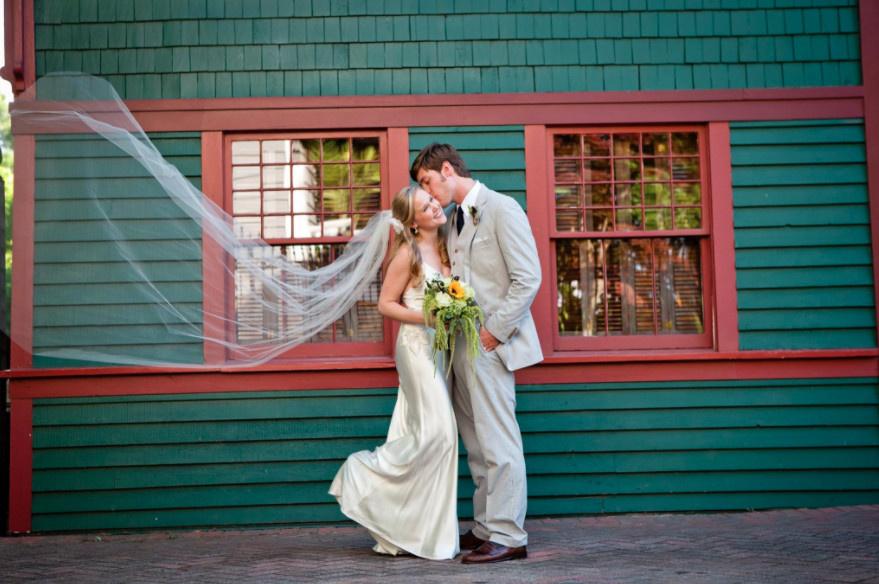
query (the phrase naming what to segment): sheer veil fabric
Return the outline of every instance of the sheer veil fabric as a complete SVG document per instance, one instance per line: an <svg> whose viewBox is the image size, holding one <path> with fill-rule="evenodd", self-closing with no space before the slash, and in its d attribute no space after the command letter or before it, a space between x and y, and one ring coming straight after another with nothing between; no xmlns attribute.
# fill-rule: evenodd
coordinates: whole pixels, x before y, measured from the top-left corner
<svg viewBox="0 0 879 584"><path fill-rule="evenodd" d="M392 228L403 228L386 211L378 212L345 246L343 252L327 265L313 270L274 252L264 241L238 237L229 214L210 200L165 159L108 82L86 74L48 74L15 100L11 113L16 132L36 136L39 172L52 177L51 165L68 161L40 160L40 141L71 135L86 140L94 151L111 152L118 175L85 156L73 153L77 180L54 188L58 197L77 199L78 216L68 220L89 219L80 225L89 232L83 237L104 247L99 253L112 259L114 270L124 272L126 302L138 305L139 318L160 329L156 334L165 342L212 343L225 348L226 366L248 366L263 363L308 340L345 315L374 282L388 248ZM118 212L138 193L113 191L106 178L135 176L155 204L149 211L173 231L174 249L202 251L210 240L219 257L201 257L224 276L212 282L196 280L168 285L164 280L176 261L192 260L192 254L180 259L165 255L160 276L151 261L149 235L138 231L138 222ZM85 347L65 342L63 333L52 339L51 329L42 330L41 357L120 365L200 367L204 365L146 356L123 342L110 347ZM220 292L210 286L225 285L244 271L259 286L260 294L250 299L264 316L261 322L284 322L290 325L261 330L259 322L245 321L226 308L211 314L203 305L195 309L178 301L180 287L192 286L191 294L203 299ZM239 330L248 330L250 341L239 341ZM204 326L209 321L220 326Z"/></svg>
<svg viewBox="0 0 879 584"><path fill-rule="evenodd" d="M224 366L250 366L263 363L312 338L344 316L375 283L393 232L404 228L388 211L379 211L362 226L331 262L314 270L279 253L267 242L238 236L232 216L193 185L159 150L108 82L84 74L50 74L16 99L11 114L17 135L34 135L36 146L36 270L40 270L40 286L52 286L67 300L48 311L35 299L40 312L40 344L33 357L109 365L218 367L175 357L173 350L160 359L143 352L144 341L119 333L118 342L100 346L71 342L85 322L101 321L122 330L125 325L147 325L154 342L195 345L200 358L202 345L215 344L227 355ZM339 472L331 488L345 514L367 527L377 540L376 551L395 554L403 550L425 558L448 559L458 553L457 494L457 429L443 366L434 367L429 328L402 323L394 352L401 383L385 446L353 454ZM248 306L262 315L262 320L244 320L227 304L213 313L205 300L224 293L243 271L259 290ZM402 301L412 310L421 310L424 284L405 293ZM87 290L97 298L72 298L71 289ZM260 322L281 322L287 325L260 329ZM240 342L242 329L259 342ZM218 277L202 279L202 271L213 270ZM50 272L57 269L65 278L54 278ZM53 321L50 312L68 326ZM138 308L127 313L121 306Z"/></svg>

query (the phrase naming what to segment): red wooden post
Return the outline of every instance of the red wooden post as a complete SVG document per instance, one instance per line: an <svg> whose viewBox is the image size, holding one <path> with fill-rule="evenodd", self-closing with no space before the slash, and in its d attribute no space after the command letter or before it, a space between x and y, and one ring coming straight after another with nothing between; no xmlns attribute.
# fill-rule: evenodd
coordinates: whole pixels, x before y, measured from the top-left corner
<svg viewBox="0 0 879 584"><path fill-rule="evenodd" d="M10 367L15 370L32 367L33 317L34 238L35 154L35 138L31 135L19 135L14 137L15 160L14 169L13 238L15 249L13 260L12 305L10 317Z"/></svg>
<svg viewBox="0 0 879 584"><path fill-rule="evenodd" d="M730 132L728 123L714 122L709 124L708 136L711 200L712 253L716 336L716 350L723 352L737 351L739 347L737 297L735 263L734 231L730 141Z"/></svg>
<svg viewBox="0 0 879 584"><path fill-rule="evenodd" d="M202 248L204 332L206 339L204 343L204 364L223 364L226 359L226 351L224 346L209 339L226 339L228 334L226 322L226 299L225 254L221 246L213 239L203 233L203 244ZM224 149L222 132L211 131L202 133L202 191L211 202L223 208Z"/></svg>
<svg viewBox="0 0 879 584"><path fill-rule="evenodd" d="M9 516L8 532L13 533L29 533L31 528L32 486L32 399L12 399L10 409L10 431Z"/></svg>
<svg viewBox="0 0 879 584"><path fill-rule="evenodd" d="M859 2L860 20L861 58L864 94L864 110L865 140L868 182L869 202L874 283L874 310L879 310L879 43L871 39L879 23L879 2L864 0ZM877 319L876 331L879 340L879 319Z"/></svg>
<svg viewBox="0 0 879 584"><path fill-rule="evenodd" d="M407 128L389 128L387 132L388 156L388 186L389 196L391 197L410 183L409 168L409 141Z"/></svg>
<svg viewBox="0 0 879 584"><path fill-rule="evenodd" d="M5 64L2 71L2 77L10 82L14 93L18 94L34 83L35 79L35 35L33 1L21 0L5 0L4 4L5 16Z"/></svg>
<svg viewBox="0 0 879 584"><path fill-rule="evenodd" d="M548 187L549 167L546 128L542 125L529 125L524 127L526 179L526 202L529 219L536 242L542 274L542 283L532 307L532 312L543 352L546 357L554 352L553 313L554 305L552 301L553 273L551 246L549 234L553 219L550 214L551 206L547 198L551 196Z"/></svg>

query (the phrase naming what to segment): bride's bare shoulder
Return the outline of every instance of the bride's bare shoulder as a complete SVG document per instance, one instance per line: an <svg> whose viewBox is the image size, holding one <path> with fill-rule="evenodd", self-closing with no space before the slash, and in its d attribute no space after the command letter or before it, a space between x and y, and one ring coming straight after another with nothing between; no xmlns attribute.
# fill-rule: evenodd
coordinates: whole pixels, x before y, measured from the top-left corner
<svg viewBox="0 0 879 584"><path fill-rule="evenodd" d="M388 262L387 269L387 274L398 273L408 273L410 269L413 253L411 249L407 246L402 246L393 252Z"/></svg>
<svg viewBox="0 0 879 584"><path fill-rule="evenodd" d="M408 264L411 262L413 255L412 249L407 245L403 245L397 249L392 252L390 257L389 264L400 263Z"/></svg>

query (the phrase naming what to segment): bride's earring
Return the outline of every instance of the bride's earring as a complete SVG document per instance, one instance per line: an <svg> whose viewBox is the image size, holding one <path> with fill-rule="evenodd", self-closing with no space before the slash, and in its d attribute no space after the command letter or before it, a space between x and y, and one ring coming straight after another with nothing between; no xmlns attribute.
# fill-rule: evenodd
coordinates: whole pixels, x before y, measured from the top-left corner
<svg viewBox="0 0 879 584"><path fill-rule="evenodd" d="M410 228L410 230L414 236L417 236L418 234L418 230L417 226L414 226Z"/></svg>

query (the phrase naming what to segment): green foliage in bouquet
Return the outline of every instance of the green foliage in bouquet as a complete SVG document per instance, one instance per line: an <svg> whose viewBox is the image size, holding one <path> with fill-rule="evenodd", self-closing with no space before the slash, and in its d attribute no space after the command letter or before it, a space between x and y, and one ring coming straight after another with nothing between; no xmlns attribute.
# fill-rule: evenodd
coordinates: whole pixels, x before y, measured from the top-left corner
<svg viewBox="0 0 879 584"><path fill-rule="evenodd" d="M477 323L481 325L484 319L484 313L475 301L473 288L456 278L435 276L425 283L425 296L423 304L425 322L433 325L436 330L432 347L435 363L438 356L449 350L448 372L451 368L455 347L457 332L463 333L472 364L479 351L479 333Z"/></svg>

